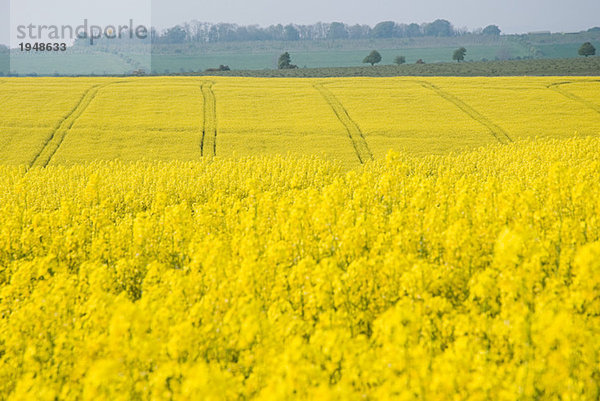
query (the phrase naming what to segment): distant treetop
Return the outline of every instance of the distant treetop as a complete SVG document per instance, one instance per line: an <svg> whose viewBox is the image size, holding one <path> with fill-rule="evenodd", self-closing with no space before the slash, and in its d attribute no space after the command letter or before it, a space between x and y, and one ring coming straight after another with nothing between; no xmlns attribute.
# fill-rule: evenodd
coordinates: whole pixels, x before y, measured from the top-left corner
<svg viewBox="0 0 600 401"><path fill-rule="evenodd" d="M487 35L500 35L501 31L499 27L496 25L488 25L482 30L482 34Z"/></svg>
<svg viewBox="0 0 600 401"><path fill-rule="evenodd" d="M395 31L396 23L392 21L385 21L377 24L373 29L370 35L375 38L390 38L394 37Z"/></svg>
<svg viewBox="0 0 600 401"><path fill-rule="evenodd" d="M329 29L327 33L327 39L347 39L349 36L349 31L345 24L338 22L334 22L330 24Z"/></svg>
<svg viewBox="0 0 600 401"><path fill-rule="evenodd" d="M454 36L455 32L456 33L453 27L449 21L441 19L439 19L425 26L425 32L426 36L445 37Z"/></svg>
<svg viewBox="0 0 600 401"><path fill-rule="evenodd" d="M296 41L300 39L300 34L298 30L292 25L290 24L291 25L287 25L284 29L284 40L289 41Z"/></svg>

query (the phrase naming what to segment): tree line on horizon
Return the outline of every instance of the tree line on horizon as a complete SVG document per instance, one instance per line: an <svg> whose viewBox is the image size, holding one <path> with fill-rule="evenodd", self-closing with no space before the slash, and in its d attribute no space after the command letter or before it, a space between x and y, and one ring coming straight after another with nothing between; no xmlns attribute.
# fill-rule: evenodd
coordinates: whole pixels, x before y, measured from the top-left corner
<svg viewBox="0 0 600 401"><path fill-rule="evenodd" d="M456 28L448 20L438 19L432 22L419 24L414 23L407 24L390 21L383 21L374 26L357 24L351 25L339 22L325 23L320 22L310 25L302 25L292 24L284 25L280 24L263 27L256 25L247 26L229 23L211 23L195 21L176 26L160 31L154 28L151 33L153 44L173 44L191 42L209 43L245 41L304 41L329 39L333 40L348 39L408 38L429 36L434 37L446 37L459 36L467 34L490 35L500 35L501 31L497 25L491 25L471 31L464 28Z"/></svg>

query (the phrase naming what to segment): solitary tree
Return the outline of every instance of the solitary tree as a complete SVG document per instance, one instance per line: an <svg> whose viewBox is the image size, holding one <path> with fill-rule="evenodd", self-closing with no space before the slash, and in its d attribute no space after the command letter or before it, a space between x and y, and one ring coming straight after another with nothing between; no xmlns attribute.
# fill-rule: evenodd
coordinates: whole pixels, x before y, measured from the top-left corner
<svg viewBox="0 0 600 401"><path fill-rule="evenodd" d="M589 42L585 42L579 49L578 54L586 57L595 55L596 51L595 47Z"/></svg>
<svg viewBox="0 0 600 401"><path fill-rule="evenodd" d="M298 66L291 64L291 57L289 53L285 52L279 57L278 64L278 68L281 69L294 69Z"/></svg>
<svg viewBox="0 0 600 401"><path fill-rule="evenodd" d="M364 58L363 63L368 63L372 65L372 66L377 63L381 62L382 58L381 54L378 51L374 50L368 55L368 56Z"/></svg>
<svg viewBox="0 0 600 401"><path fill-rule="evenodd" d="M405 56L399 55L401 56L397 56L394 60L394 63L398 65L402 65L402 64L406 63L406 59Z"/></svg>
<svg viewBox="0 0 600 401"><path fill-rule="evenodd" d="M458 48L460 49L455 50L452 58L458 62L463 61L465 57L467 51L464 47Z"/></svg>

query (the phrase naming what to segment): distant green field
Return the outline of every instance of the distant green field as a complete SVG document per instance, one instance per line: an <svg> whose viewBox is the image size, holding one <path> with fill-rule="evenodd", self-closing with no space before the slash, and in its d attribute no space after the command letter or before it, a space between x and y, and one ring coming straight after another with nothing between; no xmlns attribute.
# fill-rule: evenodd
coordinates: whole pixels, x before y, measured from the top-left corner
<svg viewBox="0 0 600 401"><path fill-rule="evenodd" d="M124 74L134 69L134 65L128 65L122 58L115 54L103 52L80 53L76 52L58 53L21 53L13 50L11 57L11 72L15 72L21 75L35 74L42 75L86 75L90 74L103 75Z"/></svg>
<svg viewBox="0 0 600 401"><path fill-rule="evenodd" d="M508 37L486 37L464 36L466 37L396 39L319 41L275 42L254 42L197 44L193 43L173 46L157 46L153 49L152 68L154 73L194 72L217 67L222 64L236 70L259 70L276 68L279 55L285 51L290 52L293 63L302 68L320 68L357 67L363 65L362 61L369 52L374 49L378 50L383 58L381 64L393 64L395 57L401 55L406 56L406 63L414 63L420 59L428 63L452 61L452 55L455 49L461 46L467 47L467 60L487 60L531 57L533 53L528 45Z"/></svg>
<svg viewBox="0 0 600 401"><path fill-rule="evenodd" d="M152 68L154 73L202 71L223 64L237 70L242 69L255 70L276 68L278 56L282 53L274 51L265 53L213 53L195 56L174 54L164 55L152 55ZM293 63L303 68L348 67L355 67L365 65L361 62L370 50L338 50L334 51L320 50L318 51L297 51L292 53ZM456 47L438 47L436 48L404 48L379 50L383 58L381 64L393 64L395 57L399 55L405 56L407 63L412 64L421 59L428 63L447 62L452 61L452 54ZM493 60L497 58L521 58L529 56L527 49L515 43L506 43L497 47L487 46L472 46L468 48L466 59L478 61L484 59Z"/></svg>
<svg viewBox="0 0 600 401"><path fill-rule="evenodd" d="M291 54L293 63L302 68L320 68L357 67L363 65L362 60L373 49L379 50L383 58L381 65L391 65L397 55L405 55L407 64L413 64L420 59L427 63L451 62L453 53L456 48L463 46L467 49L466 61L526 59L533 58L578 58L577 50L583 42L590 41L600 50L600 33L586 33L574 34L522 35L511 35L490 37L477 35L437 38L430 37L363 40L336 40L281 42L274 41L256 42L188 43L177 45L158 45L153 48L152 71L157 74L188 72L195 72L217 67L222 64L236 70L260 70L276 68L278 56L286 50Z"/></svg>
<svg viewBox="0 0 600 401"><path fill-rule="evenodd" d="M539 44L535 46L541 53L542 57L555 58L563 58L574 57L578 56L578 51L581 45L580 43L562 43L558 44ZM592 43L597 50L597 54L600 54L600 41L593 42Z"/></svg>

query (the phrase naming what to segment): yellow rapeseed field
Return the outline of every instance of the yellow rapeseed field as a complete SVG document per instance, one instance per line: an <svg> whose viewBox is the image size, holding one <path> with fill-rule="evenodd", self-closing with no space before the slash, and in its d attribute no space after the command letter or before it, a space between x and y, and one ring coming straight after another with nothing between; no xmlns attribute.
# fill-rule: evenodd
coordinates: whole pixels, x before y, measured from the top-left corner
<svg viewBox="0 0 600 401"><path fill-rule="evenodd" d="M531 137L570 137L576 134L598 136L600 132L600 81L595 77L539 77L453 78L431 77L298 79L275 79L208 77L149 77L145 78L33 78L7 79L0 89L0 163L39 166L106 160L169 160L192 161L204 156L237 157L268 155L312 156L341 161L345 168L353 168L373 158L383 158L390 149L414 155L446 154L496 143L505 143Z"/></svg>
<svg viewBox="0 0 600 401"><path fill-rule="evenodd" d="M600 394L600 166L600 138L582 138L497 145L458 155L417 158L392 153L358 171L344 172L341 164L316 159L261 158L186 162L105 162L40 169L0 166L0 396L9 400L250 399L403 399L596 400Z"/></svg>
<svg viewBox="0 0 600 401"><path fill-rule="evenodd" d="M600 396L600 120L598 82L591 78L402 78L309 80L189 78L86 78L70 80L67 90L60 79L9 79L0 90L0 200L0 400L598 400Z"/></svg>

